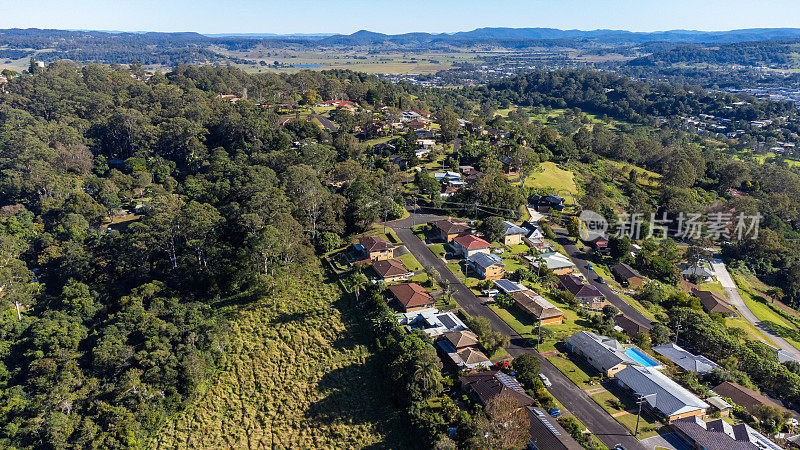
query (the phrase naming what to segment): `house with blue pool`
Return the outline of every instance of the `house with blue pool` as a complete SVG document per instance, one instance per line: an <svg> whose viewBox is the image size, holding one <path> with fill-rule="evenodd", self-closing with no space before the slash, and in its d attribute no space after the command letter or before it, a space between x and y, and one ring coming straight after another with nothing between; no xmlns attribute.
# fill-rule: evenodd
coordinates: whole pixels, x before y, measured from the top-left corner
<svg viewBox="0 0 800 450"><path fill-rule="evenodd" d="M586 331L579 331L566 339L565 343L568 350L572 353L583 358L593 367L609 378L614 378L617 373L632 365L653 368L660 368L659 363L635 347L625 347L618 340Z"/></svg>

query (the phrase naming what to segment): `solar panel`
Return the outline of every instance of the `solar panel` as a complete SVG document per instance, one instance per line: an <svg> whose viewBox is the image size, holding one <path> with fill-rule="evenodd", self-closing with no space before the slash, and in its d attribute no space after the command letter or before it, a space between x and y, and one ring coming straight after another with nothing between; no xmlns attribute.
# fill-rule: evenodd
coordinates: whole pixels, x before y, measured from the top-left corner
<svg viewBox="0 0 800 450"><path fill-rule="evenodd" d="M556 430L553 426L546 418L542 417L540 419L549 430L556 436L560 436L560 432Z"/></svg>
<svg viewBox="0 0 800 450"><path fill-rule="evenodd" d="M521 393L525 393L524 389L521 386L515 379L508 375L499 371L496 375L497 379L501 381L505 385L510 388Z"/></svg>
<svg viewBox="0 0 800 450"><path fill-rule="evenodd" d="M446 314L443 314L438 316L439 321L448 329L452 330L453 328L454 330L457 325L457 324L450 316Z"/></svg>

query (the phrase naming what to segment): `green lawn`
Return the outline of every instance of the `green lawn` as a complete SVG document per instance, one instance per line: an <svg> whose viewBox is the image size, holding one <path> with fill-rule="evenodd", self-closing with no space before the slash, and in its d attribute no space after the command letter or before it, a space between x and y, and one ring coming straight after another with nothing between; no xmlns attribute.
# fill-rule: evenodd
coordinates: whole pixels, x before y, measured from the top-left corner
<svg viewBox="0 0 800 450"><path fill-rule="evenodd" d="M775 333L785 339L796 348L800 349L800 331L796 325L780 315L768 305L754 298L752 291L746 289L739 289L741 295L747 306L756 316L760 320Z"/></svg>
<svg viewBox="0 0 800 450"><path fill-rule="evenodd" d="M547 358L554 366L571 380L575 384L582 389L588 389L599 386L596 381L600 378L601 374L596 370L583 361L575 361L564 357L555 356ZM594 378L595 382L591 383Z"/></svg>
<svg viewBox="0 0 800 450"><path fill-rule="evenodd" d="M619 414L623 411L634 411L638 408L633 398L622 391L611 383L606 383L605 386L608 390L591 396L591 398L608 412L611 416L618 414L615 419L627 428L633 433L636 428L637 415L635 413ZM639 426L639 431L638 438L643 439L657 435L663 424L651 414L643 410Z"/></svg>
<svg viewBox="0 0 800 450"><path fill-rule="evenodd" d="M397 258L404 264L404 265L409 271L416 272L423 270L422 266L414 256L413 254L408 253Z"/></svg>
<svg viewBox="0 0 800 450"><path fill-rule="evenodd" d="M698 285L701 290L714 292L719 294L727 299L723 286L717 281L713 281L715 282L710 282L702 283Z"/></svg>
<svg viewBox="0 0 800 450"><path fill-rule="evenodd" d="M444 248L444 244L438 243L440 244L434 244L429 246L429 248L437 257L441 258L445 256L446 252Z"/></svg>
<svg viewBox="0 0 800 450"><path fill-rule="evenodd" d="M526 178L525 182L525 186L529 187L546 188L554 189L561 192L566 191L573 195L577 195L578 191L574 178L574 173L570 171L562 169L552 162L548 161L541 164L539 171ZM572 204L572 198L566 197L566 204Z"/></svg>
<svg viewBox="0 0 800 450"><path fill-rule="evenodd" d="M462 269L464 262L461 261L457 262L451 262L446 264L449 270L455 274L459 280L464 281L464 272ZM473 270L469 270L469 275L466 279L465 285L470 288L472 288L476 285L483 280L475 277L472 275L476 275Z"/></svg>

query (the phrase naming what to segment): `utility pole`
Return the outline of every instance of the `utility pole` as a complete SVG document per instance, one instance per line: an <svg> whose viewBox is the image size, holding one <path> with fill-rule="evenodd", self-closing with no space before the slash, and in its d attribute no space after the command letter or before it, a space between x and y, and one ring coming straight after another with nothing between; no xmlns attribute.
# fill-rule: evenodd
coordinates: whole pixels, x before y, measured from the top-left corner
<svg viewBox="0 0 800 450"><path fill-rule="evenodd" d="M641 415L642 405L647 397L656 396L657 394L653 393L655 394L649 394L644 396L640 395L638 395L637 402L638 407L637 420L635 430L634 437L638 437L638 432L640 417Z"/></svg>

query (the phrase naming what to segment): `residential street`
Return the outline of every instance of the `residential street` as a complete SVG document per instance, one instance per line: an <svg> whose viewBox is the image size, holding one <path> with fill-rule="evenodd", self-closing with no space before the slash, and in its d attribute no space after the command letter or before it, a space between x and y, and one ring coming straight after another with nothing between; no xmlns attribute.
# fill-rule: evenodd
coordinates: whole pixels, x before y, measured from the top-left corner
<svg viewBox="0 0 800 450"><path fill-rule="evenodd" d="M724 289L728 300L731 305L735 306L742 317L764 333L769 336L774 343L789 353L800 362L800 351L784 339L776 334L767 326L758 319L747 306L740 294L738 288L729 273L724 263L718 258L714 258L711 262L711 266L718 280Z"/></svg>
<svg viewBox="0 0 800 450"><path fill-rule="evenodd" d="M564 248L570 258L577 266L580 272L585 276L589 283L599 289L601 293L605 296L607 300L623 313L630 318L645 325L649 324L653 321L648 318L614 293L607 284L600 283L594 280L599 276L594 271L590 271L587 267L588 261L583 253L579 251L572 238L568 237L565 229L559 228L553 228L558 237L558 241Z"/></svg>
<svg viewBox="0 0 800 450"><path fill-rule="evenodd" d="M641 449L645 448L627 429L613 418L584 392L572 382L545 358L540 355L533 347L489 308L450 271L442 260L435 256L425 244L410 230L412 226L444 218L439 216L428 214L412 213L408 218L388 223L408 249L423 266L432 266L446 279L450 282L454 290L453 299L469 314L483 316L489 319L493 329L509 337L511 343L506 349L513 357L527 352L533 354L540 360L542 373L550 379L552 385L548 390L560 402L609 448L621 443L628 449Z"/></svg>

